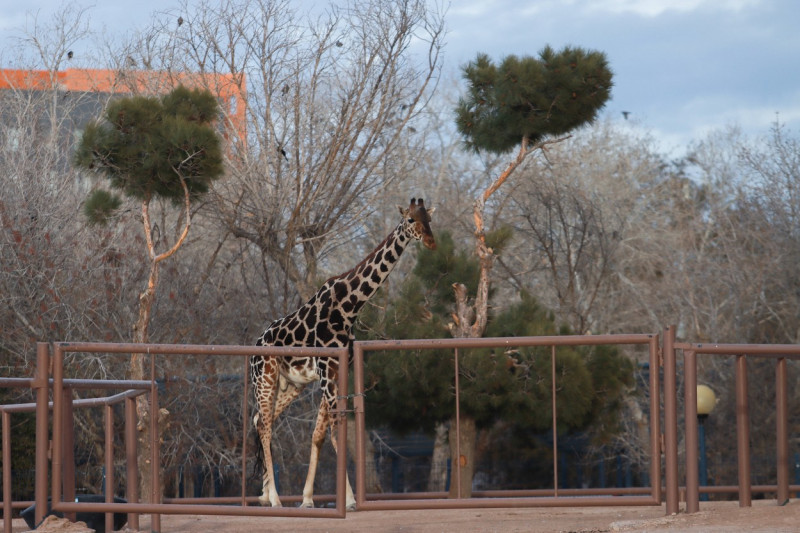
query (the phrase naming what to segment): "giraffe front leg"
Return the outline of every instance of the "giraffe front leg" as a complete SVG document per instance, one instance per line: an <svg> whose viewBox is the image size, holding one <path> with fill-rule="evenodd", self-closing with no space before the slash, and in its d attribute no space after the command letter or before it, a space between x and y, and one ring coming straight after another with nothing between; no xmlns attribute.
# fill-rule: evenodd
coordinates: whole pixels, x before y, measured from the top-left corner
<svg viewBox="0 0 800 533"><path fill-rule="evenodd" d="M349 475L345 471L346 479L346 510L352 511L356 509L356 503L349 479ZM331 432L331 441L335 452L338 458L339 450L337 432L338 418L334 417L332 420L330 428ZM346 449L346 442L342 443L344 451Z"/></svg>
<svg viewBox="0 0 800 533"><path fill-rule="evenodd" d="M264 417L257 414L254 418L254 423L258 432L263 454L262 467L263 471L262 478L262 493L259 497L259 503L263 506L269 505L273 507L281 507L282 505L278 495L274 480L274 468L271 450L271 436L272 430L271 423L263 423Z"/></svg>

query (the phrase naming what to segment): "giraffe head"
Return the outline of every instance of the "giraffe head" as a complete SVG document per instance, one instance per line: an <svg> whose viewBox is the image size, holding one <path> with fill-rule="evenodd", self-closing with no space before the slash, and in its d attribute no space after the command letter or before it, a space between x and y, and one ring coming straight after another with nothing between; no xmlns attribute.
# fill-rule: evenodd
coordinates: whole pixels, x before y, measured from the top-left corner
<svg viewBox="0 0 800 533"><path fill-rule="evenodd" d="M408 209L398 206L401 214L406 220L406 225L411 236L416 239L422 241L425 247L432 250L436 248L436 243L429 224L431 220L430 216L435 210L435 208L426 209L422 198L418 199L412 198Z"/></svg>

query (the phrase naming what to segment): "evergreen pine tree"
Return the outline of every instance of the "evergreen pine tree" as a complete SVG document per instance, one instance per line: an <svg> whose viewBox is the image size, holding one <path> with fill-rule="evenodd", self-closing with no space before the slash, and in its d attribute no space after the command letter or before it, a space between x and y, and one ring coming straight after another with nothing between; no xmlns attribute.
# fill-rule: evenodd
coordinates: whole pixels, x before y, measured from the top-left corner
<svg viewBox="0 0 800 533"><path fill-rule="evenodd" d="M132 331L133 343L149 342L149 326L158 284L159 264L173 255L186 240L191 224L191 202L209 191L210 184L222 175L223 163L221 143L214 124L218 114L218 105L213 95L207 91L179 86L161 98L138 96L118 99L109 105L102 119L86 127L73 158L77 166L95 170L105 178L113 193L99 187L91 193L84 207L89 223L95 224L108 222L121 203L116 191L140 203L149 270L147 285L139 297L139 314ZM159 251L153 237L153 227L150 221L150 204L156 198L169 200L184 211L179 220L182 228L176 241L165 250ZM153 469L144 466L149 460L149 405L144 395L136 398L137 415L143 428L137 453L142 470L139 487L145 501L157 501L161 496L150 494ZM145 379L143 353L131 355L129 378L139 380ZM158 412L159 425L166 423Z"/></svg>
<svg viewBox="0 0 800 533"><path fill-rule="evenodd" d="M489 429L502 422L526 438L532 454L541 453L533 436L547 433L552 428L551 353L549 347L481 350L459 350L461 412L475 421L477 429ZM417 430L431 434L435 426L452 420L455 414L453 350L417 350L406 352L391 351L370 353L366 362L367 420L369 426L389 428L400 435ZM479 273L478 262L473 256L458 248L447 231L437 235L437 250L420 250L417 264L400 289L399 295L368 308L362 316L361 327L371 338L443 338L449 336L447 325L454 297L449 285L456 279L465 280L472 291L477 284ZM632 384L632 362L614 347L559 347L555 353L558 394L557 413L560 433L586 432L600 446L617 431L617 420L626 388ZM572 333L566 328L558 325L552 312L542 307L530 294L522 293L520 300L489 319L486 334L491 337L541 336ZM503 229L487 235L487 241L498 250L510 237L509 230ZM524 439L516 444L525 447Z"/></svg>
<svg viewBox="0 0 800 533"><path fill-rule="evenodd" d="M459 100L456 110L456 123L469 149L505 153L518 146L523 136L532 145L549 136L562 135L595 119L599 111L610 97L612 74L603 53L568 47L558 52L548 46L541 51L538 58L509 56L496 66L486 54L481 54L464 68L464 77L468 83L467 95Z"/></svg>

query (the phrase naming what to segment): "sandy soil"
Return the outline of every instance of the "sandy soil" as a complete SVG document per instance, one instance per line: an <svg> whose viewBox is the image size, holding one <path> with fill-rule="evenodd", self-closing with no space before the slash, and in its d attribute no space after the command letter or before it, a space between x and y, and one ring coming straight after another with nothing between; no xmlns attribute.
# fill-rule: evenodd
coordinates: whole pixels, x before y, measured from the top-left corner
<svg viewBox="0 0 800 533"><path fill-rule="evenodd" d="M486 533L527 532L533 533L568 532L575 533L677 531L712 533L745 532L781 533L800 532L800 500L793 500L785 506L777 506L774 500L754 501L751 508L740 508L737 502L702 502L699 513L666 516L664 507L562 508L401 511L366 511L349 513L344 520L290 518L183 516L162 515L162 529L163 533L216 532L225 533L302 531L306 533L348 533L353 532L428 533L465 532ZM35 532L84 533L86 529L69 528L53 523L53 529L39 529ZM13 520L13 533L20 533L28 530L23 520ZM141 531L149 531L149 517L141 516Z"/></svg>

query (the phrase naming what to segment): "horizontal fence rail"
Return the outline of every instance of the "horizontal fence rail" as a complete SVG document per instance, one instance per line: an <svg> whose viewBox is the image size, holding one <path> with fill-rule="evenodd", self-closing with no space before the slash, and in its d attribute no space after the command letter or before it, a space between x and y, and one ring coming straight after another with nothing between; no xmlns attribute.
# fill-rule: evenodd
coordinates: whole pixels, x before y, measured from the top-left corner
<svg viewBox="0 0 800 533"><path fill-rule="evenodd" d="M27 387L38 389L36 403L23 405L22 409L35 409L37 414L36 467L36 523L40 522L47 507L47 492L48 409L53 413L52 455L50 473L51 510L64 513L73 519L76 512L105 513L107 525L112 519L112 513L129 513L129 527L138 530L138 514L151 514L151 529L160 530L160 514L208 514L212 515L341 518L345 516L345 491L346 453L339 454L337 460L337 493L333 499L335 507L310 509L250 507L244 491L246 445L243 441L242 497L237 499L240 505L218 505L218 501L206 504L173 503L175 499L165 499L168 503L114 502L109 492L104 503L75 502L74 464L70 451L72 414L73 407L106 407L106 437L112 436L108 426L112 421L109 405L114 402L129 401L125 408L135 415L135 405L130 400L136 395L149 394L151 414L159 411L154 356L190 356L194 355L241 356L267 355L272 356L336 357L339 361L339 388L347 391L349 351L345 348L317 348L250 346L187 345L117 343L63 342L50 344L40 343L38 347L36 378L3 378L0 387ZM145 354L150 356L150 379L137 381L123 380L77 380L64 378L63 362L65 353ZM102 398L72 399L72 389L116 389L126 387L140 389ZM150 439L152 454L150 464L154 467L160 463L156 417L151 416ZM242 423L247 428L247 380L249 365L246 360L244 367L245 384ZM128 472L128 493L138 500L137 474ZM11 495L9 481L3 503L4 515L10 517ZM346 438L346 417L342 417L337 436L343 443ZM126 451L126 462L136 470L136 452ZM159 476L153 475L152 494L160 493ZM339 411L347 409L343 395L336 406ZM21 408L16 406L4 406L9 414ZM111 474L114 466L106 464L107 474ZM106 483L107 491L114 485L109 479ZM48 398L48 388L53 392L52 402ZM4 431L4 446L10 441ZM11 469L4 469L4 489L6 474ZM11 520L5 520L6 527L10 528ZM135 423L126 422L126 426L135 427ZM125 441L135 444L135 437ZM47 375L52 365L52 377Z"/></svg>
<svg viewBox="0 0 800 533"><path fill-rule="evenodd" d="M751 481L749 412L748 391L747 357L775 360L776 372L775 395L776 431L776 458L777 482L774 487L778 504L783 505L789 500L790 487L789 482L789 464L787 359L800 360L800 345L730 344L702 344L676 343L675 348L684 351L684 391L686 463L686 508L688 513L699 512L699 438L697 408L697 356L734 356L736 373L735 381L738 482L738 498L740 507L751 507L753 487ZM704 491L709 492L713 490L705 486Z"/></svg>
<svg viewBox="0 0 800 533"><path fill-rule="evenodd" d="M211 514L216 515L342 518L346 515L345 498L346 446L339 446L335 495L320 495L318 500L335 504L333 508L301 509L252 506L258 497L246 495L246 442L242 443L242 497L204 498L166 498L156 503L139 503L135 435L130 437L128 427L136 427L135 396L146 395L151 414L159 410L154 358L205 355L228 357L263 355L277 356L336 357L340 361L338 411L347 412L346 399L352 397L355 419L356 503L361 510L394 509L562 506L659 505L665 500L667 515L677 512L680 493L678 476L677 351L683 352L686 480L685 491L687 513L699 510L697 397L697 357L731 356L736 358L737 447L739 486L702 487L703 493L738 493L741 507L750 505L752 492L775 493L779 504L788 500L789 491L800 488L789 484L788 453L787 360L800 360L800 345L677 344L674 327L666 328L662 339L658 334L519 337L466 339L426 339L375 341L358 341L353 344L354 394L348 394L348 349L242 346L64 342L38 345L36 372L34 378L0 378L0 388L28 388L35 392L36 402L1 406L4 464L10 465L12 443L10 417L15 413L36 411L36 479L34 491L37 524L43 518L50 496L53 510L73 516L78 512L106 512L106 526L110 527L113 513L128 513L130 527L138 529L138 514L151 514L151 529L160 530L160 514ZM457 366L459 350L487 348L550 347L553 371L557 346L642 345L649 351L650 487L567 489L559 487L555 376L553 380L553 424L554 486L550 489L473 491L472 498L451 498L445 492L366 494L365 428L364 354L377 351L451 349ZM105 443L109 451L113 445L113 413L111 406L124 401L128 503L113 501L113 478L107 479L105 503L74 502L74 460L71 454L73 408L103 408L105 412ZM777 479L776 485L751 485L750 478L746 359L751 356L776 361ZM150 378L139 381L71 379L64 377L64 358L66 353L149 354ZM3 469L5 531L10 531L11 510L27 502L14 502L11 495L10 468ZM151 466L157 468L160 462L156 417L150 416ZM249 423L247 395L249 370L245 360L242 410L243 440ZM73 390L100 390L112 393L98 398L72 399ZM347 417L342 415L336 438L345 443ZM455 366L453 378L457 413L459 401L458 370ZM105 458L106 471L113 477L113 455L110 451ZM160 493L159 475L153 475L153 494ZM453 470L453 482L458 482L460 467ZM52 448L48 437L52 412ZM48 449L53 455L48 465ZM285 501L299 499L289 495Z"/></svg>
<svg viewBox="0 0 800 533"><path fill-rule="evenodd" d="M558 488L557 441L555 418L553 429L554 451L554 488L551 492L517 491L476 491L473 498L454 498L422 496L415 498L390 498L368 499L365 490L366 483L365 440L364 354L368 351L453 349L455 362L454 377L456 412L456 422L459 418L458 350L466 348L539 347L551 347L551 369L555 372L555 350L557 346L641 345L648 346L651 370L659 367L659 336L648 334L631 335L550 336L528 337L426 339L354 342L354 402L356 429L356 507L365 510L383 510L514 507L535 507L631 505L660 505L661 499L659 381L657 371L650 371L650 448L651 457L650 476L652 485L643 492L627 492L610 489L600 491L604 498L597 497L598 492L568 491ZM459 483L460 468L454 467L454 483ZM460 442L460 428L456 424L456 443ZM555 379L552 380L553 396L555 401ZM608 498L611 494L619 497Z"/></svg>

